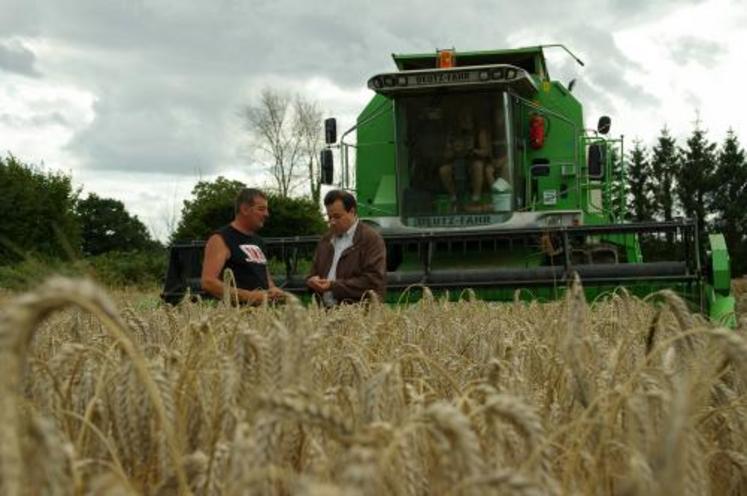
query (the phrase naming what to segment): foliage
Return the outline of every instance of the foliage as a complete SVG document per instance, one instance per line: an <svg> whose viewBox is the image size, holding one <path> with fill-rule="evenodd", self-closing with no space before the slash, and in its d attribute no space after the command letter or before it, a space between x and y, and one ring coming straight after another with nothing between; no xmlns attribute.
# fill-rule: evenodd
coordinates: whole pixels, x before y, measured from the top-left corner
<svg viewBox="0 0 747 496"><path fill-rule="evenodd" d="M691 135L687 140L686 147L680 150L679 172L676 190L677 196L686 218L695 218L701 231L706 229L707 211L711 197L712 190L715 185L714 180L714 174L716 167L716 143L707 140L705 131L701 127L698 121Z"/></svg>
<svg viewBox="0 0 747 496"><path fill-rule="evenodd" d="M665 125L652 150L651 167L652 174L651 189L653 193L653 210L655 215L662 220L668 221L674 219L675 199L674 195L675 177L677 170L678 155L675 140L670 134Z"/></svg>
<svg viewBox="0 0 747 496"><path fill-rule="evenodd" d="M317 203L308 198L285 198L275 195L270 195L268 201L270 212L270 216L260 234L267 237L295 236L302 235L321 234L326 228L326 224Z"/></svg>
<svg viewBox="0 0 747 496"><path fill-rule="evenodd" d="M723 232L732 260L733 273L738 274L747 273L747 248L746 244L747 228L747 162L744 151L734 131L730 129L718 153L712 196L711 211L714 215L714 224L719 231Z"/></svg>
<svg viewBox="0 0 747 496"><path fill-rule="evenodd" d="M85 260L89 272L95 279L108 286L133 286L146 287L161 284L167 268L167 251L163 249L151 249L146 251L132 251L128 252L116 251L110 251Z"/></svg>
<svg viewBox="0 0 747 496"><path fill-rule="evenodd" d="M64 261L58 258L46 256L31 256L15 264L0 266L0 287L14 291L31 289L50 277L58 275L67 276L90 277L110 287L136 286L141 287L160 285L166 272L166 250L162 248L153 248L145 251L119 252L112 251L99 255L71 261Z"/></svg>
<svg viewBox="0 0 747 496"><path fill-rule="evenodd" d="M185 201L180 223L172 238L172 242L205 239L214 231L231 222L234 217L234 199L239 190L246 186L241 182L220 177L213 181L199 181L192 192L192 199ZM319 208L314 202L305 198L292 198L275 195L268 195L270 217L259 234L266 237L315 234L321 233L326 227Z"/></svg>
<svg viewBox="0 0 747 496"><path fill-rule="evenodd" d="M17 262L32 254L57 257L76 256L80 242L80 234L78 222L73 210L78 194L73 190L70 176L61 173L45 171L41 168L22 163L11 154L4 159L0 156L0 210L3 216L0 226L0 264Z"/></svg>
<svg viewBox="0 0 747 496"><path fill-rule="evenodd" d="M626 200L629 193L630 187L626 176L625 165L617 148L612 147L609 158L610 162L610 192L608 202L608 206L615 220L622 220L626 214L627 208Z"/></svg>
<svg viewBox="0 0 747 496"><path fill-rule="evenodd" d="M629 195L632 206L632 210L629 214L629 218L638 222L649 221L653 219L651 191L651 165L647 156L647 150L640 140L635 140L633 148L628 157L628 174L630 190Z"/></svg>
<svg viewBox="0 0 747 496"><path fill-rule="evenodd" d="M58 258L44 255L31 255L13 264L0 265L0 287L13 291L26 290L30 289L36 286L53 275L74 276L81 276L84 272L83 265L76 261L72 262L64 261Z"/></svg>
<svg viewBox="0 0 747 496"><path fill-rule="evenodd" d="M237 194L245 185L239 181L226 179L220 175L215 181L199 181L192 190L192 198L184 201L180 222L172 236L172 242L205 239L214 231L232 220L234 215L234 199Z"/></svg>
<svg viewBox="0 0 747 496"><path fill-rule="evenodd" d="M76 212L81 226L82 250L85 255L97 255L112 251L127 251L148 249L154 247L154 242L151 238L145 225L135 216L130 215L126 210L122 202L111 198L101 198L92 192L87 198L78 202L76 206Z"/></svg>

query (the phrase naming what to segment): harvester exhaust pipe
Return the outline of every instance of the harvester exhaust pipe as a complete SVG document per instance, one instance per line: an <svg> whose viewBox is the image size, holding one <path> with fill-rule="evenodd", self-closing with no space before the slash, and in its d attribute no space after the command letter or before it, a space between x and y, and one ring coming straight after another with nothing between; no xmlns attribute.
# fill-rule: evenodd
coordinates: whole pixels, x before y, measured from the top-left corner
<svg viewBox="0 0 747 496"><path fill-rule="evenodd" d="M562 44L549 44L545 45L540 45L540 48L548 48L557 47L561 48L567 52L579 65L584 66L585 66L584 62L574 54L565 46Z"/></svg>

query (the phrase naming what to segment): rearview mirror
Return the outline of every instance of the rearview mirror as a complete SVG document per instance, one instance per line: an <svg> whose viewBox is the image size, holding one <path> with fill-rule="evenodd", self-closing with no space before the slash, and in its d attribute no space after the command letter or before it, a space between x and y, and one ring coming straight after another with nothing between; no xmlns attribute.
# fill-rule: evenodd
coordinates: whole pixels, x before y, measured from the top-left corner
<svg viewBox="0 0 747 496"><path fill-rule="evenodd" d="M610 131L611 121L610 117L608 116L604 116L600 117L598 122L597 131L601 134L605 135Z"/></svg>
<svg viewBox="0 0 747 496"><path fill-rule="evenodd" d="M320 183L327 185L331 185L333 182L334 170L332 150L328 148L321 150L320 157Z"/></svg>
<svg viewBox="0 0 747 496"><path fill-rule="evenodd" d="M325 141L327 145L336 143L337 139L336 134L336 118L328 118L324 120L325 132Z"/></svg>

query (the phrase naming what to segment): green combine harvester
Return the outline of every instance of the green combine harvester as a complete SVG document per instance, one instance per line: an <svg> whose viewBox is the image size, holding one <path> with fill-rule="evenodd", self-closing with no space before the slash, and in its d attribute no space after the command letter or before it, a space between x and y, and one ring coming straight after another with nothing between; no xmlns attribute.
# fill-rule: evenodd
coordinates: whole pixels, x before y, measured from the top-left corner
<svg viewBox="0 0 747 496"><path fill-rule="evenodd" d="M518 289L522 298L554 299L563 295L575 272L580 276L589 299L622 287L642 297L662 289L672 289L713 320L734 321L734 299L730 294L729 257L721 234L703 235L692 220L634 223L624 221L629 206L624 194L623 139L607 137L611 119L601 116L596 130L585 129L582 104L572 94L573 81L567 87L549 77L543 50L551 46L564 49L582 65L562 44L506 50L463 52L444 50L432 53L392 55L398 70L372 76L367 85L375 94L358 117L356 125L337 138L335 119L325 121L327 147L322 153L322 181L353 190L358 201L360 218L380 230L388 246L388 301L417 300L424 286L457 299L466 290L473 290L479 298L498 301L513 300ZM303 276L296 271L298 257L311 255L316 237L267 239L272 255L285 261L285 275L277 275L291 292L304 293ZM175 245L171 265L189 267L187 252L199 250L201 245ZM333 149L340 153L340 171L333 173ZM186 278L195 273L192 266L181 271Z"/></svg>

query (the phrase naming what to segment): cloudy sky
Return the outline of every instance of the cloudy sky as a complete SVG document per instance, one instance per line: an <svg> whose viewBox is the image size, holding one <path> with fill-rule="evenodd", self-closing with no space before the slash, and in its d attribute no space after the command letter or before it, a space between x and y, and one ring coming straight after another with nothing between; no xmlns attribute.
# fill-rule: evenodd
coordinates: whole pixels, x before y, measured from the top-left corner
<svg viewBox="0 0 747 496"><path fill-rule="evenodd" d="M698 114L711 139L721 142L729 126L747 142L747 105L740 89L746 79L747 7L746 0L525 0L521 2L498 0L379 0L375 2L277 0L0 0L0 154L10 152L25 162L66 171L84 191L119 199L162 239L196 181L221 175L259 185L267 178L257 165L239 109L255 100L261 88L269 85L317 99L326 114L339 117L341 127L348 126L371 95L364 85L370 75L393 69L390 53L424 52L453 46L458 51L564 43L587 64L581 68L560 49L547 52L551 77L565 82L577 78L576 94L584 104L587 127L594 127L599 114L612 115L614 133L651 143L665 124L678 139L688 135Z"/></svg>

